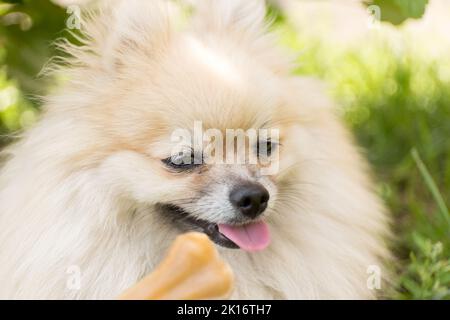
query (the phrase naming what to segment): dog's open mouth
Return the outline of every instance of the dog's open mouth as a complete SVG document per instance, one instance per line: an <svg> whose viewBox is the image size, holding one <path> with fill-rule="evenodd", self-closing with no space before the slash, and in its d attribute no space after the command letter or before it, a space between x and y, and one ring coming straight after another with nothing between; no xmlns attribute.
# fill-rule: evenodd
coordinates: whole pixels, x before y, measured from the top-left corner
<svg viewBox="0 0 450 320"><path fill-rule="evenodd" d="M209 236L209 238L217 244L227 248L240 249L247 251L257 251L265 249L270 244L270 235L267 224L262 221L256 221L241 225L222 224L218 224L192 217L190 214L178 206L170 204L160 204L158 207L167 215L169 215L176 223L182 225L185 229L187 225L188 229L200 230Z"/></svg>

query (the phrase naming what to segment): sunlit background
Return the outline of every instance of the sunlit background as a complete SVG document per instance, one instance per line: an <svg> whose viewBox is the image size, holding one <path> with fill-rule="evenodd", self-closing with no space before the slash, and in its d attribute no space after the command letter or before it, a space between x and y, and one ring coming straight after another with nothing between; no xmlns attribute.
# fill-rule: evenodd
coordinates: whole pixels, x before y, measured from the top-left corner
<svg viewBox="0 0 450 320"><path fill-rule="evenodd" d="M450 194L450 0L271 0L269 14L274 20L273 29L280 34L280 46L296 54L298 65L294 73L317 76L327 82L330 93L339 103L339 112L352 130L374 168L379 193L387 203L394 217L395 238L391 245L399 264L390 266L395 274L394 283L383 291L386 298L421 299L450 299L450 216L447 206ZM52 44L55 39L68 36L65 25L69 16L65 5L89 1L38 0L0 1L0 142L3 146L11 141L11 136L35 122L39 115L41 97L59 83L53 79L39 77L41 70L56 52Z"/></svg>

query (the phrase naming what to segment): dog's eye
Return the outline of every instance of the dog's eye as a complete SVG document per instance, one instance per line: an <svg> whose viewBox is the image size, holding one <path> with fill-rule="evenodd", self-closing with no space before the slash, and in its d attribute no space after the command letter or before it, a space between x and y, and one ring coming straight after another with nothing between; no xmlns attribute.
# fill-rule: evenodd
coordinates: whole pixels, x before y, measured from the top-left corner
<svg viewBox="0 0 450 320"><path fill-rule="evenodd" d="M256 147L258 157L270 157L277 147L278 147L279 143L275 142L270 139L268 139L264 141L259 141Z"/></svg>
<svg viewBox="0 0 450 320"><path fill-rule="evenodd" d="M197 158L193 152L181 152L177 155L174 155L161 161L168 167L173 169L182 170L188 170L196 167L202 164L201 156L199 156L197 160Z"/></svg>

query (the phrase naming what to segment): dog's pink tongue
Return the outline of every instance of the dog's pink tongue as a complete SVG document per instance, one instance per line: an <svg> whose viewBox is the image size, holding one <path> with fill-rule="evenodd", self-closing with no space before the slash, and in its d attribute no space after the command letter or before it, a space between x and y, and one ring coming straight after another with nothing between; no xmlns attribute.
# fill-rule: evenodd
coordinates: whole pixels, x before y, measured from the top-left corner
<svg viewBox="0 0 450 320"><path fill-rule="evenodd" d="M232 241L242 249L248 251L256 251L265 249L269 245L270 241L270 235L268 227L266 223L262 221L252 223L240 226L236 226L224 224L218 224L219 232L225 236Z"/></svg>

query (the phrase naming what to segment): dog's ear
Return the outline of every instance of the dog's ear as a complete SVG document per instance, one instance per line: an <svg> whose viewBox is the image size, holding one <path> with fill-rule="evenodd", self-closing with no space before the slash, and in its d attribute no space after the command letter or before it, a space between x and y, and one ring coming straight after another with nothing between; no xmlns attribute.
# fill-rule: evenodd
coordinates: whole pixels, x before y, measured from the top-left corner
<svg viewBox="0 0 450 320"><path fill-rule="evenodd" d="M131 62L138 55L144 55L150 58L162 50L162 48L168 45L172 32L172 25L170 17L170 10L173 10L168 1L160 0L142 1L144 0L113 0L106 3L101 10L103 12L98 16L94 16L92 20L93 24L88 31L88 37L96 42L94 51L101 59L102 65L109 70L117 70ZM96 19L100 21L93 21Z"/></svg>
<svg viewBox="0 0 450 320"><path fill-rule="evenodd" d="M266 6L264 0L200 0L195 7L196 13L194 23L198 26L200 30L208 30L222 32L238 33L244 36L257 37L264 31L265 27Z"/></svg>

